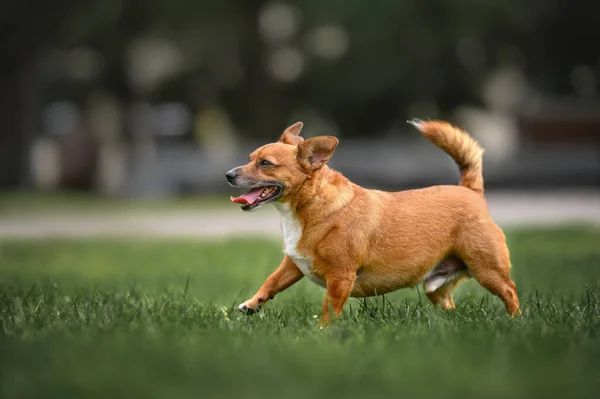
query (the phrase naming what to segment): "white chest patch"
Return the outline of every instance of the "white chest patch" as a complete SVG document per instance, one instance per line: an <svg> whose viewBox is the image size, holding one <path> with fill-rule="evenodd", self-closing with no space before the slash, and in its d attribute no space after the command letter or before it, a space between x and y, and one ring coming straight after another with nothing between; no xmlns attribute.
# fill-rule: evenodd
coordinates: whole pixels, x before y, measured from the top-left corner
<svg viewBox="0 0 600 399"><path fill-rule="evenodd" d="M315 275L312 271L312 259L301 254L297 247L302 235L302 225L293 212L288 204L275 203L274 205L281 215L281 221L284 245L284 253L292 259L296 265L302 272L305 276L315 283L323 287L326 287L326 282L321 278Z"/></svg>

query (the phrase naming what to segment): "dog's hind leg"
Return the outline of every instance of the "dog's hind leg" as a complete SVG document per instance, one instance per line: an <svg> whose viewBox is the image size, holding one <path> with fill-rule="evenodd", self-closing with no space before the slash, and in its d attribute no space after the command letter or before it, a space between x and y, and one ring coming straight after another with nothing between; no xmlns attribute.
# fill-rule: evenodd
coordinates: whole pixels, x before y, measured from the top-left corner
<svg viewBox="0 0 600 399"><path fill-rule="evenodd" d="M485 226L478 226L476 234L466 234L460 242L462 246L458 248L458 253L467 266L470 273L478 282L482 286L495 295L502 299L510 316L521 315L520 307L515 284L510 277L510 270L511 266L509 253L503 232L497 225L486 223Z"/></svg>

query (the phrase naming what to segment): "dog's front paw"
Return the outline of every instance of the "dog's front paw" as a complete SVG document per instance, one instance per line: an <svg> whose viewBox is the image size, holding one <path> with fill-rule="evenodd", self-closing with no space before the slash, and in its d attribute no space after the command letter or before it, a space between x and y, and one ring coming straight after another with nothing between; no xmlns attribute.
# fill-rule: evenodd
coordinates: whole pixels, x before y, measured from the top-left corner
<svg viewBox="0 0 600 399"><path fill-rule="evenodd" d="M238 308L240 312L245 313L243 314L250 315L259 312L261 308L261 306L257 304L253 304L248 301L245 302L241 304L240 304Z"/></svg>

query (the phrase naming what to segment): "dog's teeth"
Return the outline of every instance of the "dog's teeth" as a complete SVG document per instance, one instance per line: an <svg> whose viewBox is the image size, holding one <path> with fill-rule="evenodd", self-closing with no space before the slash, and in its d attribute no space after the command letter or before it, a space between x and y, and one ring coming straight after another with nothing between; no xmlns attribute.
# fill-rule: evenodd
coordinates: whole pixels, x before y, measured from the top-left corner
<svg viewBox="0 0 600 399"><path fill-rule="evenodd" d="M273 187L268 187L264 189L260 196L260 198L264 198L269 195L275 191L275 188Z"/></svg>

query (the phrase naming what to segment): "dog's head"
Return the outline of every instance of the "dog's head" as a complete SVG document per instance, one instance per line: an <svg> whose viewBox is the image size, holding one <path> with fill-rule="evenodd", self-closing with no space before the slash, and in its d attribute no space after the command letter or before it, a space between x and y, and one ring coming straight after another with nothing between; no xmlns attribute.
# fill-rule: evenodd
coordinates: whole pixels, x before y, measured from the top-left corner
<svg viewBox="0 0 600 399"><path fill-rule="evenodd" d="M237 198L231 197L232 202L242 204L242 210L246 211L255 209L267 203L277 201L284 202L290 199L304 181L318 170L323 168L332 155L339 141L334 136L323 136L315 137L304 140L300 135L303 126L302 122L297 122L285 130L278 142L266 145L259 148L250 155L248 164L234 168L225 174L230 186L246 189L246 193Z"/></svg>

